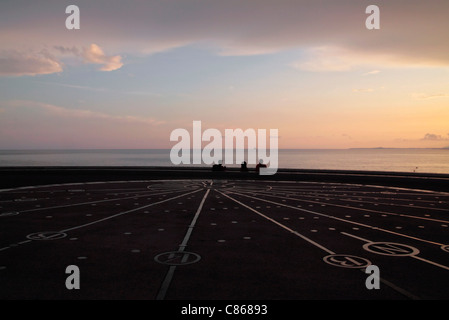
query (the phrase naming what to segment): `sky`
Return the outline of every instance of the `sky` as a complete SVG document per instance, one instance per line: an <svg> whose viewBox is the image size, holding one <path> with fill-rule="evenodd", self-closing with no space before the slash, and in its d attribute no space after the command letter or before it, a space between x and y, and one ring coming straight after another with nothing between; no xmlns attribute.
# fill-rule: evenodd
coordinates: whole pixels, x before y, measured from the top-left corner
<svg viewBox="0 0 449 320"><path fill-rule="evenodd" d="M279 148L436 148L449 146L449 10L448 0L238 0L130 0L126 1L108 0L41 0L0 0L0 149L145 148L171 148L170 133L177 128L192 130L193 121L201 121L203 130L214 127L224 133L224 129L278 129ZM380 11L380 29L368 30L364 21L371 15L365 11L369 5L377 5ZM80 12L80 29L66 29L66 19L71 15L65 11L68 5L77 5Z"/></svg>

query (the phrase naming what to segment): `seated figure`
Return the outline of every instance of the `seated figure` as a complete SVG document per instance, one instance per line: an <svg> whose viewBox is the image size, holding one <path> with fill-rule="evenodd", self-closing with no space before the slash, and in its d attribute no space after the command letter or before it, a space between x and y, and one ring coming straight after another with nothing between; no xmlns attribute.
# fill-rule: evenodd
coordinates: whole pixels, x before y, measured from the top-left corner
<svg viewBox="0 0 449 320"><path fill-rule="evenodd" d="M226 167L222 165L221 159L218 163L219 164L214 164L212 168L212 171L225 171L226 169Z"/></svg>
<svg viewBox="0 0 449 320"><path fill-rule="evenodd" d="M263 164L263 160L261 158L259 162L256 166L256 173L259 173L260 172L260 168L265 168L268 166L265 164Z"/></svg>

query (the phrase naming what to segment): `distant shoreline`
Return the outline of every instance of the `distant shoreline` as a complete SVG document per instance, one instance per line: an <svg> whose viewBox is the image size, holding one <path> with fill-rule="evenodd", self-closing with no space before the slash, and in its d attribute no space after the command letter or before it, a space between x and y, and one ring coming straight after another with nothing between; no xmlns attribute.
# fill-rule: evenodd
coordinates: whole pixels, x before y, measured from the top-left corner
<svg viewBox="0 0 449 320"><path fill-rule="evenodd" d="M117 151L121 150L136 151L145 151L149 150L160 151L170 151L172 148L27 148L13 149L5 148L0 150L0 152L7 152L34 151L32 152L41 151L65 151L63 152L72 151ZM449 146L444 147L384 147L363 147L341 148L279 148L279 150L290 150L294 151L305 150L316 150L314 151L323 150L342 150L340 151L349 150L396 150L394 149L401 150L449 150Z"/></svg>

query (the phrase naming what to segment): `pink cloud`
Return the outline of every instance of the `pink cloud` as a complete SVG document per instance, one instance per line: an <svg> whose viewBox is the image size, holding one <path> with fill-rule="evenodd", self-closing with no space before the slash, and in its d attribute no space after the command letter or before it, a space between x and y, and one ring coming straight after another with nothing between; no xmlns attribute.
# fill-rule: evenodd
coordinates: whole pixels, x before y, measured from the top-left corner
<svg viewBox="0 0 449 320"><path fill-rule="evenodd" d="M0 53L0 76L17 76L30 75L47 74L62 72L62 64L52 56L45 52L38 53L32 52L20 52L15 50Z"/></svg>
<svg viewBox="0 0 449 320"><path fill-rule="evenodd" d="M95 44L91 44L88 48L83 48L82 54L81 54L85 62L89 63L100 64L102 65L100 69L102 71L111 71L116 70L122 67L124 65L121 61L121 56L117 55L113 56L107 56L104 52L99 46Z"/></svg>
<svg viewBox="0 0 449 320"><path fill-rule="evenodd" d="M0 144L5 148L11 147L44 148L72 147L77 148L143 148L150 147L159 148L170 142L167 135L165 123L154 118L133 116L127 114L117 115L86 109L73 109L62 106L24 100L1 102L0 133Z"/></svg>

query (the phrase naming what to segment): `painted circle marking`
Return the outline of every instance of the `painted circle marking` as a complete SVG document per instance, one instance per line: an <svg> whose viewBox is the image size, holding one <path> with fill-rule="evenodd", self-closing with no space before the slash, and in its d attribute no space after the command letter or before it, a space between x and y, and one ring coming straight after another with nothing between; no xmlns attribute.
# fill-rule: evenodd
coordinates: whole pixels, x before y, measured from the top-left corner
<svg viewBox="0 0 449 320"><path fill-rule="evenodd" d="M55 240L63 238L67 236L67 234L63 232L51 231L48 231L44 232L40 232L34 233L27 235L27 238L31 240Z"/></svg>
<svg viewBox="0 0 449 320"><path fill-rule="evenodd" d="M201 258L198 254L192 252L178 251L173 251L171 252L167 252L159 254L155 256L154 260L159 263L163 264L176 266L181 265L186 265L198 262Z"/></svg>
<svg viewBox="0 0 449 320"><path fill-rule="evenodd" d="M370 242L363 245L364 249L370 252L382 255L393 256L411 256L416 255L420 252L417 248L407 245L398 243L388 242Z"/></svg>
<svg viewBox="0 0 449 320"><path fill-rule="evenodd" d="M351 255L339 254L331 254L333 255L324 256L323 261L331 265L339 267L348 268L364 268L369 265L371 265L370 261L364 258L356 256Z"/></svg>
<svg viewBox="0 0 449 320"><path fill-rule="evenodd" d="M446 252L449 252L449 245L445 245L441 246L441 249Z"/></svg>

